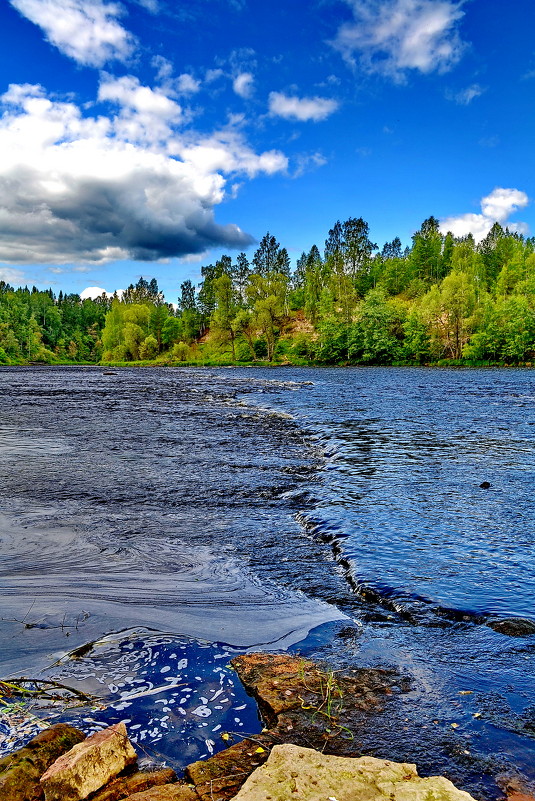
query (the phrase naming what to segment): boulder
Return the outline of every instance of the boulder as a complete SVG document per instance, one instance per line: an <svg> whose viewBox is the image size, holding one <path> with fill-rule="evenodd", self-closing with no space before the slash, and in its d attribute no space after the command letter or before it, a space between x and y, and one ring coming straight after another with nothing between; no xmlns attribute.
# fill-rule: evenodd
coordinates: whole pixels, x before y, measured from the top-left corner
<svg viewBox="0 0 535 801"><path fill-rule="evenodd" d="M456 788L450 781L442 777L418 778L415 765L391 762L370 757L350 758L324 755L312 749L287 744L274 746L268 760L249 777L235 797L235 801L288 801L293 798L303 801L388 801L475 801L469 794Z"/></svg>
<svg viewBox="0 0 535 801"><path fill-rule="evenodd" d="M137 755L128 738L124 723L120 723L92 735L55 761L40 779L46 801L80 801L101 788L123 771L127 766L136 762Z"/></svg>
<svg viewBox="0 0 535 801"><path fill-rule="evenodd" d="M0 800L5 801L36 801L44 798L44 794L39 781L40 777L55 761L60 756L68 751L76 744L84 740L85 736L80 730L66 724L60 723L48 728L29 741L26 746L0 759Z"/></svg>

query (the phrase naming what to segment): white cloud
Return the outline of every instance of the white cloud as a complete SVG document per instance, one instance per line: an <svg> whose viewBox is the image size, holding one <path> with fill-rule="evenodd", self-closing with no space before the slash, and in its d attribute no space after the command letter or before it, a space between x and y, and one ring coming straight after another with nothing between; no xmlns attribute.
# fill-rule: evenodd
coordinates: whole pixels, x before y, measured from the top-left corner
<svg viewBox="0 0 535 801"><path fill-rule="evenodd" d="M49 42L63 53L81 64L99 67L111 60L125 61L133 51L134 38L116 21L123 11L119 3L106 3L101 0L10 0L11 4L25 17L43 30Z"/></svg>
<svg viewBox="0 0 535 801"><path fill-rule="evenodd" d="M4 282L13 286L21 285L24 281L24 275L22 271L14 269L0 265L0 281L4 281Z"/></svg>
<svg viewBox="0 0 535 801"><path fill-rule="evenodd" d="M292 119L302 121L320 121L325 119L337 110L339 106L338 102L334 100L320 97L303 98L299 98L295 96L288 96L283 93L275 92L271 92L269 96L269 111L272 116L278 116L288 119Z"/></svg>
<svg viewBox="0 0 535 801"><path fill-rule="evenodd" d="M130 76L124 76L118 79L105 74L98 90L98 101L108 101L119 106L120 110L114 121L114 132L127 142L150 143L166 141L172 134L173 126L180 122L182 114L181 106L170 98L160 89L154 90L146 86L142 86L137 78Z"/></svg>
<svg viewBox="0 0 535 801"><path fill-rule="evenodd" d="M314 152L316 153L305 154L301 154L296 157L296 168L292 175L293 178L298 178L307 173L323 166L327 163L327 159L321 152Z"/></svg>
<svg viewBox="0 0 535 801"><path fill-rule="evenodd" d="M135 0L136 3L144 8L148 11L153 14L157 14L160 9L160 3L156 0Z"/></svg>
<svg viewBox="0 0 535 801"><path fill-rule="evenodd" d="M116 80L105 76L99 91L100 102L113 106L109 115L84 116L77 104L50 100L39 85L11 86L1 100L5 110L0 123L0 261L12 264L37 263L55 264L100 263L127 258L149 261L201 252L214 247L247 247L252 239L236 225L217 225L213 209L227 197L227 180L287 170L287 158L278 150L257 153L247 145L240 132L230 128L202 137L193 132L181 133L180 107L160 90L149 89L130 76Z"/></svg>
<svg viewBox="0 0 535 801"><path fill-rule="evenodd" d="M517 189L505 188L497 188L481 200L482 214L468 213L443 219L440 224L440 230L444 233L450 231L457 237L464 237L471 233L478 243L489 233L495 221L512 231L525 234L529 231L526 223L509 223L509 217L520 209L528 205L529 199L526 193Z"/></svg>
<svg viewBox="0 0 535 801"><path fill-rule="evenodd" d="M472 85L456 93L449 91L446 94L447 99L451 100L460 105L469 105L473 100L482 95L486 90L478 84L472 84Z"/></svg>
<svg viewBox="0 0 535 801"><path fill-rule="evenodd" d="M465 47L457 30L457 25L463 14L461 10L462 1L446 0L358 0L344 0L352 8L354 21L342 24L332 45L341 52L345 60L354 66L358 62L366 71L380 73L400 82L405 80L407 71L414 70L424 73L445 72L458 62Z"/></svg>
<svg viewBox="0 0 535 801"><path fill-rule="evenodd" d="M183 73L178 77L177 82L177 91L182 94L192 94L197 93L200 89L201 84L199 80L197 80L191 75L187 73Z"/></svg>
<svg viewBox="0 0 535 801"><path fill-rule="evenodd" d="M137 78L130 76L116 78L109 76L105 76L99 87L98 97L100 101L108 100L115 101L124 108L142 114L147 114L169 120L175 120L179 118L181 113L181 107L159 90L154 90L146 86L142 86Z"/></svg>
<svg viewBox="0 0 535 801"><path fill-rule="evenodd" d="M234 78L233 83L233 89L235 93L245 99L250 98L254 91L254 76L249 72L243 72Z"/></svg>
<svg viewBox="0 0 535 801"><path fill-rule="evenodd" d="M88 299L95 299L100 297L104 294L109 298L113 297L114 293L113 292L109 292L103 288L94 286L85 288L80 294L80 298L83 300ZM120 290L116 290L118 296L121 297L124 291L123 289L118 289Z"/></svg>
<svg viewBox="0 0 535 801"><path fill-rule="evenodd" d="M219 79L225 75L224 71L220 68L213 68L215 69L210 69L206 71L205 79L207 83L211 83Z"/></svg>

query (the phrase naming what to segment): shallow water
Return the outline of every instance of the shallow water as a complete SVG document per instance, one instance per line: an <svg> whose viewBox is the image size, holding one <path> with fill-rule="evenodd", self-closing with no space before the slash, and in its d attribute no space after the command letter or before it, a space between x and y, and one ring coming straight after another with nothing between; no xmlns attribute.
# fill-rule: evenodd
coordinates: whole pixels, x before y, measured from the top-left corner
<svg viewBox="0 0 535 801"><path fill-rule="evenodd" d="M391 664L413 679L413 691L401 697L361 735L365 753L417 762L422 773L442 771L478 797L496 797L495 773L516 771L535 781L535 637L505 637L485 625L495 619L517 616L534 620L535 512L532 504L535 378L530 370L325 369L118 370L109 377L96 368L1 368L0 473L3 489L0 522L0 573L3 586L1 675L34 672L81 644L97 639L96 647L78 661L64 660L51 671L100 690L108 710L88 717L85 728L103 726L107 720L126 719L161 750L165 732L165 758L179 766L223 743L206 734L205 720L173 712L161 727L154 694L121 711L122 694L113 672L117 640L102 640L103 633L130 630L118 637L122 648L160 655L144 668L147 689L157 689L161 669L178 676L171 654L183 646L203 653L230 653L249 648L296 648L340 664ZM211 698L206 685L209 672L199 670L191 697ZM243 714L249 731L259 725L251 704ZM140 666L125 684L139 682Z"/></svg>

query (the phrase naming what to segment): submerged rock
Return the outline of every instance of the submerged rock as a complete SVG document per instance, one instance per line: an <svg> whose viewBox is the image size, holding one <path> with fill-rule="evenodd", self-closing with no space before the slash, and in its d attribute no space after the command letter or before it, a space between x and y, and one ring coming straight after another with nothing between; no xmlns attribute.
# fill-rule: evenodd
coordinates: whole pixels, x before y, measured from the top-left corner
<svg viewBox="0 0 535 801"><path fill-rule="evenodd" d="M488 623L488 626L498 633L510 636L527 636L535 634L535 622L525 618L507 618L505 619L492 621Z"/></svg>
<svg viewBox="0 0 535 801"><path fill-rule="evenodd" d="M137 761L137 755L128 738L124 723L119 723L92 735L76 745L68 752L55 761L40 779L46 801L80 801L107 784L127 767Z"/></svg>
<svg viewBox="0 0 535 801"><path fill-rule="evenodd" d="M235 801L287 801L292 798L308 801L383 801L475 801L469 794L456 788L450 781L442 777L420 778L417 774L415 764L397 763L370 757L350 758L324 755L312 749L287 744L274 746L268 760L249 777L235 797Z"/></svg>

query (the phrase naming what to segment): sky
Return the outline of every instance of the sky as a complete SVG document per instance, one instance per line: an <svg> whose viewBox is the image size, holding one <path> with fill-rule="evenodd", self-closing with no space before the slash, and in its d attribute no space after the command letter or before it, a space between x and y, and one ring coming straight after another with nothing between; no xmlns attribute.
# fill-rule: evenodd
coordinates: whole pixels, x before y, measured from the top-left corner
<svg viewBox="0 0 535 801"><path fill-rule="evenodd" d="M167 300L175 303L184 279L199 283L202 265L245 250L249 258L268 229L288 251L293 262L315 243L321 249L334 222L363 216L378 247L398 236L406 246L424 219L434 214L444 231L483 238L495 220L525 234L535 236L535 103L535 4L526 0L269 0L0 0L0 281L88 295L119 290L143 277L156 279Z"/></svg>

